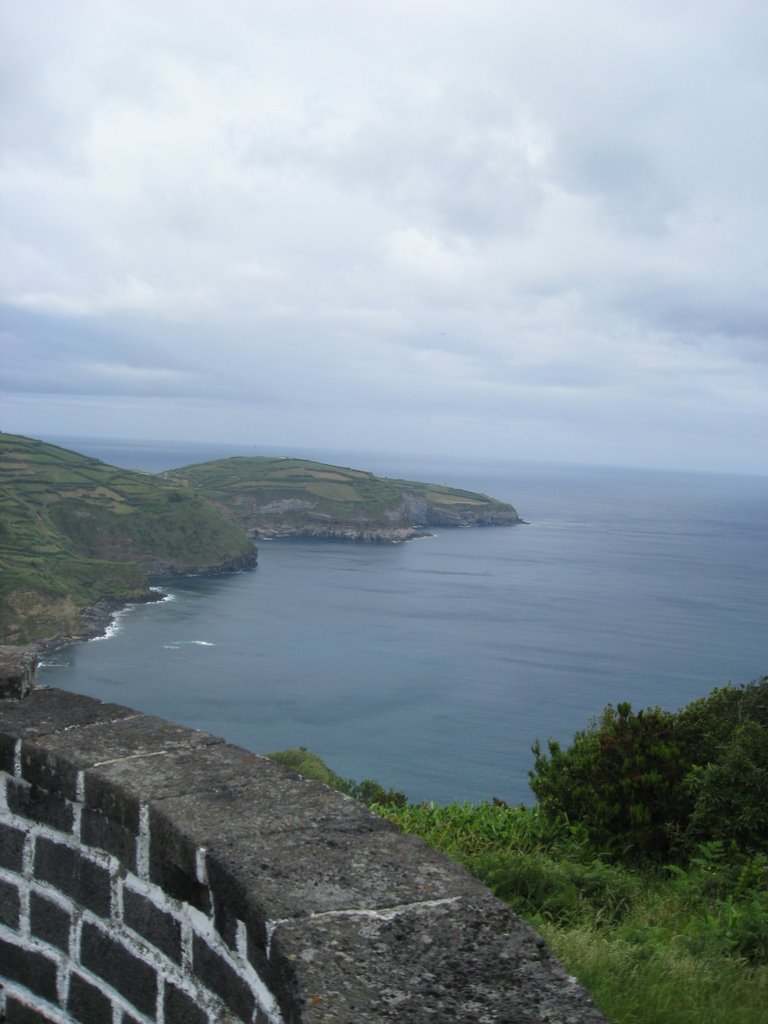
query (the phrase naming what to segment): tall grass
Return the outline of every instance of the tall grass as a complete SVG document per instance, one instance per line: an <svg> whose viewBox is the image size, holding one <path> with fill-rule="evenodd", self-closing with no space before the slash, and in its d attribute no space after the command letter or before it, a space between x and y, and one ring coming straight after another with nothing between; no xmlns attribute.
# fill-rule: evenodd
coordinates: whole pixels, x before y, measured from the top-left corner
<svg viewBox="0 0 768 1024"><path fill-rule="evenodd" d="M768 1008L768 968L750 967L740 960L700 958L670 946L645 945L626 941L614 930L600 930L585 924L574 927L539 923L539 930L553 951L588 990L597 1004L614 1024L765 1024Z"/></svg>
<svg viewBox="0 0 768 1024"><path fill-rule="evenodd" d="M705 844L686 870L651 868L605 863L591 852L578 827L547 821L537 809L484 803L478 804L375 806L375 810L462 864L538 930L573 975L577 977L614 1024L762 1024L768 1017L768 862L760 856L743 857L721 843Z"/></svg>

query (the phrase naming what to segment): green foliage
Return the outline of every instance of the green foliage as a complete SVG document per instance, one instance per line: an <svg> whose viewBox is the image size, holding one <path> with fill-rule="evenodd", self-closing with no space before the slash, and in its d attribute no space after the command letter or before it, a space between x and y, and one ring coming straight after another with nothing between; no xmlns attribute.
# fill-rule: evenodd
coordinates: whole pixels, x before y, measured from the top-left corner
<svg viewBox="0 0 768 1024"><path fill-rule="evenodd" d="M764 1024L768 968L750 966L735 958L721 957L710 959L702 958L673 944L648 938L638 942L623 938L616 929L595 929L587 925L573 926L544 923L539 927L549 946L588 990L596 1003L614 1024Z"/></svg>
<svg viewBox="0 0 768 1024"><path fill-rule="evenodd" d="M365 779L359 782L352 780L346 780L347 787L346 792L355 799L369 806L404 807L407 803L407 797L403 792L385 788L375 780Z"/></svg>
<svg viewBox="0 0 768 1024"><path fill-rule="evenodd" d="M717 688L709 697L701 698L675 714L654 707L634 713L629 704L609 705L588 729L578 732L567 751L551 740L546 754L536 741L531 784L543 813L553 820L563 816L580 827L594 852L616 859L684 860L691 848L704 840L730 839L743 849L768 849L768 678L744 686Z"/></svg>
<svg viewBox="0 0 768 1024"><path fill-rule="evenodd" d="M639 879L624 870L597 860L585 864L577 860L557 859L540 851L524 853L517 851L504 851L479 857L472 865L473 872L499 897L514 906L517 912L537 923L544 920L562 924L588 921L594 928L622 920L643 891Z"/></svg>
<svg viewBox="0 0 768 1024"><path fill-rule="evenodd" d="M316 754L302 747L267 753L267 757L292 769L308 779L318 781L367 805L377 804L384 806L405 806L406 798L403 793L392 790L385 790L377 781L366 779L360 782L350 779L344 779L335 772Z"/></svg>
<svg viewBox="0 0 768 1024"><path fill-rule="evenodd" d="M741 686L730 685L713 689L710 694L694 700L679 711L677 718L677 729L681 744L691 764L705 764L716 759L724 745L728 743L738 728L752 722L768 728L768 676L758 681Z"/></svg>
<svg viewBox="0 0 768 1024"><path fill-rule="evenodd" d="M184 467L171 471L168 475L209 498L250 531L285 534L308 531L329 535L351 533L375 537L378 531L385 535L394 529L410 531L427 524L431 514L439 514L446 526L452 518L512 523L519 521L514 507L481 494L440 485L378 477L368 472L300 459L265 457L237 457Z"/></svg>
<svg viewBox="0 0 768 1024"><path fill-rule="evenodd" d="M253 545L246 535L200 495L172 486L154 475L118 469L71 451L19 436L0 433L0 641L17 642L25 635L40 639L78 630L79 610L103 597L130 600L148 593L145 572L161 569L199 570L253 554Z"/></svg>
<svg viewBox="0 0 768 1024"><path fill-rule="evenodd" d="M287 766L305 777L322 783L341 792L346 792L347 782L329 767L318 755L304 747L287 749L266 754L269 759Z"/></svg>
<svg viewBox="0 0 768 1024"><path fill-rule="evenodd" d="M664 859L670 852L669 822L679 820L687 811L687 797L682 785L687 769L675 736L675 716L656 708L634 714L629 704L622 703L615 709L609 705L589 730L577 733L570 749L564 752L553 740L549 745L549 756L543 753L538 742L534 745L535 767L531 774L531 786L545 812L551 815L564 814L584 827L594 848L613 856L638 855Z"/></svg>
<svg viewBox="0 0 768 1024"><path fill-rule="evenodd" d="M693 809L688 821L688 836L700 841L711 839L732 840L743 849L765 849L768 844L768 728L754 721L748 721L734 729L728 742L724 743L716 760L708 764L695 766L688 775L687 786L693 801Z"/></svg>

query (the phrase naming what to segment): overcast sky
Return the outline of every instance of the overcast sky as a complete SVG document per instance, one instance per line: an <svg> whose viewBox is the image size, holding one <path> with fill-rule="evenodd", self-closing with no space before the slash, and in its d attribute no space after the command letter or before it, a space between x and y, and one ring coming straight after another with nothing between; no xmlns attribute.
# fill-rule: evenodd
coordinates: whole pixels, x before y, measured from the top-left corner
<svg viewBox="0 0 768 1024"><path fill-rule="evenodd" d="M31 435L78 435L415 452L768 473L768 5L762 0L226 0L0 0L2 15L1 429Z"/></svg>

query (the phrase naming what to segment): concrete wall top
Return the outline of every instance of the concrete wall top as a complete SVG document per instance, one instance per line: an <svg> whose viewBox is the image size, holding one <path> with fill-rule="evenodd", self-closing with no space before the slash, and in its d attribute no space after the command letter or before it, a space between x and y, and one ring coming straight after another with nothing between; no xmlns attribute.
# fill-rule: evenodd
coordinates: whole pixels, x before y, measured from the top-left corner
<svg viewBox="0 0 768 1024"><path fill-rule="evenodd" d="M85 843L118 869L112 875L133 877L161 890L174 921L189 912L197 923L209 921L211 934L260 979L274 1000L273 1011L233 1007L231 1020L277 1020L293 1024L456 1021L531 1024L597 1024L606 1020L537 936L510 909L455 864L354 801L270 761L206 734L115 705L53 689L39 688L22 697L0 699L0 769L8 778L9 794L0 813L42 829L57 829L69 844ZM146 1020L172 1020L160 1009L146 1013Z"/></svg>

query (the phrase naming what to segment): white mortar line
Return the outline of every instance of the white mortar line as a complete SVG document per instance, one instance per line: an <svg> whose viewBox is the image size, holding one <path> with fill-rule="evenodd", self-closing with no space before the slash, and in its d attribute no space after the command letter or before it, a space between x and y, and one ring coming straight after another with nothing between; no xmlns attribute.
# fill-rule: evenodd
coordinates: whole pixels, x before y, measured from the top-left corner
<svg viewBox="0 0 768 1024"><path fill-rule="evenodd" d="M130 715L117 717L109 720L100 720L93 722L83 724L79 723L75 723L65 726L62 731L65 732L75 729L79 729L84 730L90 728L96 729L105 725L116 724L146 717L141 713L135 713ZM105 702L101 701L99 703L103 704ZM45 687L47 690L51 687Z"/></svg>
<svg viewBox="0 0 768 1024"><path fill-rule="evenodd" d="M70 958L73 963L79 967L81 963L81 947L83 922L82 913L80 913L72 919L72 924L70 936Z"/></svg>
<svg viewBox="0 0 768 1024"><path fill-rule="evenodd" d="M165 1024L164 1011L165 978L163 972L159 971L157 975L157 987L156 1008L155 1013L157 1024Z"/></svg>
<svg viewBox="0 0 768 1024"><path fill-rule="evenodd" d="M461 895L430 900L420 901L380 908L346 908L314 912L302 917L280 919L268 922L268 934L271 936L279 925L295 922L299 920L308 920L338 917L365 917L384 920L390 920L407 912L441 906L454 904L461 901Z"/></svg>
<svg viewBox="0 0 768 1024"><path fill-rule="evenodd" d="M59 960L57 967L57 977L56 981L58 1005L66 1007L69 993L71 965L67 956L62 956Z"/></svg>
<svg viewBox="0 0 768 1024"><path fill-rule="evenodd" d="M30 891L34 873L35 835L28 825L22 849L22 868L21 873L23 880L27 883L19 888L20 900L19 923L19 932L22 937L29 938L31 929L30 922Z"/></svg>
<svg viewBox="0 0 768 1024"><path fill-rule="evenodd" d="M113 869L110 865L110 918L113 923L117 925L122 922L123 903L122 898L122 885L121 874L118 868Z"/></svg>
<svg viewBox="0 0 768 1024"><path fill-rule="evenodd" d="M149 881L149 807L146 803L139 807L139 827L138 834L136 838L136 865L137 875L145 880Z"/></svg>
<svg viewBox="0 0 768 1024"><path fill-rule="evenodd" d="M48 1002L38 998L27 989L10 981L4 981L5 996L0 996L0 1008L6 1009L6 996L14 996L21 1004L37 1013L54 1024L73 1024L70 1016Z"/></svg>
<svg viewBox="0 0 768 1024"><path fill-rule="evenodd" d="M90 768L97 768L132 760L165 755L169 753L165 748L161 750L141 752L93 763Z"/></svg>
<svg viewBox="0 0 768 1024"><path fill-rule="evenodd" d="M207 852L207 848L203 846L196 849L196 877L198 882L205 886L209 886L206 858Z"/></svg>
<svg viewBox="0 0 768 1024"><path fill-rule="evenodd" d="M115 901L113 907L113 919L121 926L124 922L124 894L125 880L119 871L115 876Z"/></svg>
<svg viewBox="0 0 768 1024"><path fill-rule="evenodd" d="M268 1017L270 1024L283 1024L283 1019L275 997L248 959L234 954L217 932L212 920L194 907L188 906L187 912L197 935L204 940L213 951L228 963L243 980L248 984L256 998L258 1006Z"/></svg>
<svg viewBox="0 0 768 1024"><path fill-rule="evenodd" d="M73 808L72 835L78 842L82 842L82 812L83 808L82 803L77 802L73 803L68 801Z"/></svg>
<svg viewBox="0 0 768 1024"><path fill-rule="evenodd" d="M181 918L181 969L183 974L191 974L193 969L193 938L194 932L190 921L187 914Z"/></svg>
<svg viewBox="0 0 768 1024"><path fill-rule="evenodd" d="M39 823L33 823L13 813L3 814L3 819L26 834L23 850L23 878L28 884L20 887L25 914L20 932L12 932L0 925L0 935L7 932L16 945L21 937L30 948L44 950L61 964L64 953L30 935L29 895L32 888L64 906L71 905L73 913L69 947L69 969L76 968L87 979L103 991L121 1011L151 1024L147 1018L106 982L81 964L82 925L86 920L105 933L109 930L136 955L153 962L159 977L166 976L209 1014L220 999L200 981L191 977L193 934L198 934L217 955L221 957L250 988L260 1011L266 1015L270 1024L284 1024L276 998L246 956L233 952L217 932L212 918L188 904L175 900L148 879L149 855L149 806L144 804L140 809L140 823L137 847L137 869L144 877L125 871L115 857L78 841L75 837ZM182 925L182 965L170 960L159 950L126 928L122 921L115 922L113 905L115 897L111 895L112 922L106 921L88 910L79 908L55 888L34 878L34 850L38 836L72 848L92 862L108 867L112 876L125 873L125 882L134 890L150 899L158 908L170 912ZM206 875L205 848L201 848L202 865ZM247 951L247 940L238 939L238 946L242 941ZM69 1018L62 1018L62 1024L70 1024Z"/></svg>
<svg viewBox="0 0 768 1024"><path fill-rule="evenodd" d="M277 928L281 923L285 923L288 919L279 920L278 918L274 920L270 920L265 923L266 940L265 953L267 960L271 959L271 949L273 936Z"/></svg>
<svg viewBox="0 0 768 1024"><path fill-rule="evenodd" d="M235 941L237 953L247 962L248 952L247 929L245 924L242 920L236 919L236 928Z"/></svg>

